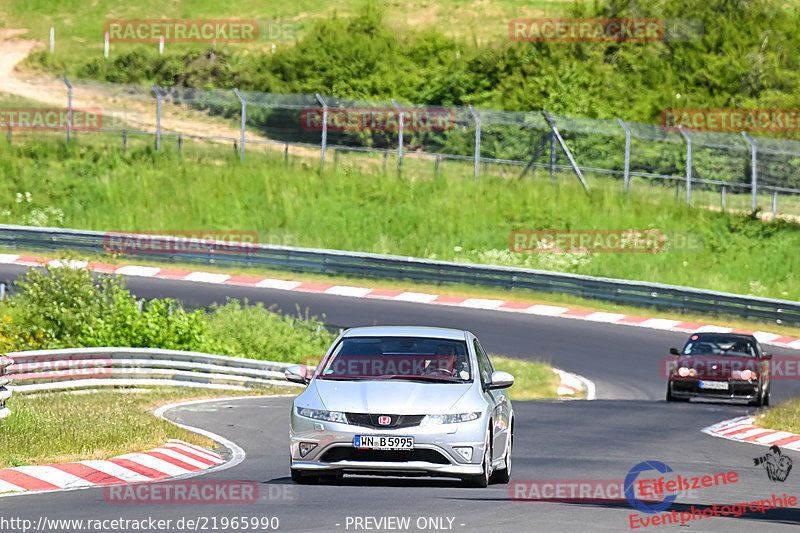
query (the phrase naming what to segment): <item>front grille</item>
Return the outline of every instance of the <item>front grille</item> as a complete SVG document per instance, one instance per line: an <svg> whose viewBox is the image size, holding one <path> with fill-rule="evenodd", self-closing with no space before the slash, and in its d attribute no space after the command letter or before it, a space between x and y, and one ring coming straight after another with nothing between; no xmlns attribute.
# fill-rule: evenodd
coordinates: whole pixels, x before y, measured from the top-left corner
<svg viewBox="0 0 800 533"><path fill-rule="evenodd" d="M729 382L729 389L725 390L713 389L703 389L699 388L699 382L694 380L676 380L672 382L672 388L674 392L679 392L700 394L707 395L711 397L721 397L726 398L740 396L753 396L757 394L758 390L758 382L732 381Z"/></svg>
<svg viewBox="0 0 800 533"><path fill-rule="evenodd" d="M377 429L391 429L404 428L418 426L425 415L385 415L358 413L346 413L347 420L350 424ZM378 419L382 416L389 416L391 420L390 424L386 425L379 424Z"/></svg>
<svg viewBox="0 0 800 533"><path fill-rule="evenodd" d="M450 464L450 461L440 453L434 450L425 449L407 450L365 450L349 447L335 447L325 452L320 459L321 462L332 463L343 461L384 462L401 462L420 461L438 464Z"/></svg>

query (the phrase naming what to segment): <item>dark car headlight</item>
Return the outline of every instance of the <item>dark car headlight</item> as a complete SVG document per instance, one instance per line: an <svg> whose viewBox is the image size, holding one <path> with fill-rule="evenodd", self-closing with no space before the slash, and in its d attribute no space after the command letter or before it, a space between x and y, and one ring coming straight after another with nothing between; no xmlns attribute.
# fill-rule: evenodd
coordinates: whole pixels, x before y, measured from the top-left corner
<svg viewBox="0 0 800 533"><path fill-rule="evenodd" d="M307 408L301 408L297 407L297 414L301 416L314 419L347 424L348 422L344 412L323 410Z"/></svg>

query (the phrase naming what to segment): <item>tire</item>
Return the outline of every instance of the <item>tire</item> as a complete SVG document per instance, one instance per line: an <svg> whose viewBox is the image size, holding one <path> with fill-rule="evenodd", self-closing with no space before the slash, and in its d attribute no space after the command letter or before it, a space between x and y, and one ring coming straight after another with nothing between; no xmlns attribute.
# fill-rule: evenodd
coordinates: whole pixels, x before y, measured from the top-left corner
<svg viewBox="0 0 800 533"><path fill-rule="evenodd" d="M770 392L771 386L768 386L763 399L763 405L765 406L769 406L770 404Z"/></svg>
<svg viewBox="0 0 800 533"><path fill-rule="evenodd" d="M768 402L768 396L766 392L759 385L759 395L753 400L750 403L751 406L760 407L765 405L765 401Z"/></svg>
<svg viewBox="0 0 800 533"><path fill-rule="evenodd" d="M495 483L508 484L510 480L512 468L513 433L513 422L512 425L512 430L509 436L510 440L504 461L504 466L502 469L492 472L490 483Z"/></svg>
<svg viewBox="0 0 800 533"><path fill-rule="evenodd" d="M492 454L491 441L491 433L492 423L490 420L485 443L482 473L474 476L465 477L463 481L468 486L478 488L486 488L489 484L491 473L491 458Z"/></svg>
<svg viewBox="0 0 800 533"><path fill-rule="evenodd" d="M671 390L671 382L668 382L668 385L666 393L666 401L669 402L674 402L678 400L672 395Z"/></svg>
<svg viewBox="0 0 800 533"><path fill-rule="evenodd" d="M316 475L310 475L304 474L300 471L295 469L291 469L291 477L294 483L299 484L315 484L319 482L319 477Z"/></svg>

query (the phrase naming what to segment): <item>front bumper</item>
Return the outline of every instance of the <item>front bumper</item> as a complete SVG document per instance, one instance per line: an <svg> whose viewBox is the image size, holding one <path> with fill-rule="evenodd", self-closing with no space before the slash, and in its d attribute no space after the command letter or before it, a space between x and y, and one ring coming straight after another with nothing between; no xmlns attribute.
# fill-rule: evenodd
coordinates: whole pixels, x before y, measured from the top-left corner
<svg viewBox="0 0 800 533"><path fill-rule="evenodd" d="M674 379L669 382L670 391L673 397L680 399L697 399L723 401L738 402L748 402L758 398L761 385L759 381L747 380L728 380L728 389L724 390L712 389L702 389L698 386L701 380L693 379Z"/></svg>
<svg viewBox="0 0 800 533"><path fill-rule="evenodd" d="M302 417L293 412L290 427L291 469L311 473L335 473L438 476L455 477L478 475L482 472L482 466L487 428L485 417L469 422L428 426L417 426L394 429L376 429L363 426L316 420ZM353 444L355 435L390 435L414 437L414 451L364 450L354 448ZM468 447L472 449L472 459L468 461L456 451L456 447ZM300 443L313 443L317 446L302 458L300 453Z"/></svg>

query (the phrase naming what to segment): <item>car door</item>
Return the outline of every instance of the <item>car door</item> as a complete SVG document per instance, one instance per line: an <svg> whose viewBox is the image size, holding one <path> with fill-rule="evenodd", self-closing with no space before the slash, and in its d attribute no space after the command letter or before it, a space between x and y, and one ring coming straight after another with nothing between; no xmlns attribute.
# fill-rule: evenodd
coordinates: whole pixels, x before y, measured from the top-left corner
<svg viewBox="0 0 800 533"><path fill-rule="evenodd" d="M493 449L493 460L502 457L505 451L506 444L509 427L509 414L507 409L506 396L506 390L485 390L484 395L492 407L492 415L493 425L492 429ZM484 386L490 383L493 370L488 357L476 338L472 338L476 355L481 382Z"/></svg>

